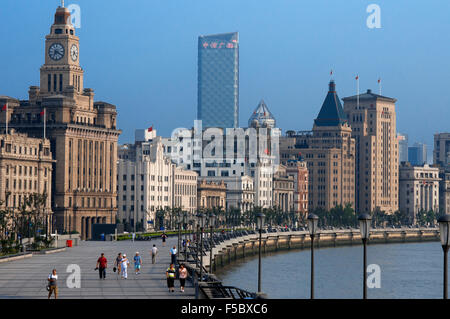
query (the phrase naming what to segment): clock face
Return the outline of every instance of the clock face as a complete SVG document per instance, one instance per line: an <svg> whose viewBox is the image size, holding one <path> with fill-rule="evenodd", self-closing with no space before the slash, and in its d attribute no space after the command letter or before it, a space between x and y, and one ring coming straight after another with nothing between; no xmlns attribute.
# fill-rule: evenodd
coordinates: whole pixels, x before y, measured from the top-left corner
<svg viewBox="0 0 450 319"><path fill-rule="evenodd" d="M50 58L56 61L57 61L63 58L65 53L64 47L59 43L55 43L50 46L49 51L48 53Z"/></svg>
<svg viewBox="0 0 450 319"><path fill-rule="evenodd" d="M78 56L78 48L74 43L71 47L71 52L70 52L72 60L75 61L77 60Z"/></svg>

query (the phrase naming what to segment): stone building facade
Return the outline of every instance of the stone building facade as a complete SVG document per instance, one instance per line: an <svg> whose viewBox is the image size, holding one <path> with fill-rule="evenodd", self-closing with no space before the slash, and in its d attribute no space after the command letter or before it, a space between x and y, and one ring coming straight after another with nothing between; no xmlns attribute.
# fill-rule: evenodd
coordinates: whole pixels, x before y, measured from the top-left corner
<svg viewBox="0 0 450 319"><path fill-rule="evenodd" d="M138 229L150 230L156 228L157 210L167 210L173 208L180 208L185 211L195 215L197 204L197 173L176 166L164 153L161 137L157 136L156 129L150 132L146 132L144 140L136 140L134 144L120 145L118 152L118 176L117 174L119 219L121 223L128 224L134 229L135 221Z"/></svg>
<svg viewBox="0 0 450 319"><path fill-rule="evenodd" d="M307 164L308 174L308 207L309 211L319 208L329 210L338 205L344 206L350 203L354 208L355 200L355 140L351 136L352 129L349 125L336 92L334 80L329 85L329 90L318 116L314 122L313 130L296 132L290 131L280 139L280 155L282 162L293 156L303 156Z"/></svg>
<svg viewBox="0 0 450 319"><path fill-rule="evenodd" d="M226 185L226 211L236 208L243 212L249 211L253 209L254 205L255 196L254 181L250 176L244 175L245 176L213 177L202 177L202 179L211 182L220 183L222 180Z"/></svg>
<svg viewBox="0 0 450 319"><path fill-rule="evenodd" d="M217 183L213 182L209 182L204 179L199 179L197 186L197 205L198 209L206 209L219 208L226 209L226 190L227 190L225 182L223 180Z"/></svg>
<svg viewBox="0 0 450 319"><path fill-rule="evenodd" d="M400 210L410 216L410 221L414 223L416 220L417 213L421 211L433 211L437 213L439 212L439 168L435 167L431 167L426 164L423 166L412 166L409 162L405 162L400 165L399 171L400 175L399 180L400 189L399 198Z"/></svg>
<svg viewBox="0 0 450 319"><path fill-rule="evenodd" d="M448 167L440 167L439 170L439 176L440 180L439 185L439 202L440 212L446 214L450 214L450 166L446 166Z"/></svg>
<svg viewBox="0 0 450 319"><path fill-rule="evenodd" d="M277 171L273 177L273 207L283 212L294 212L294 203L295 183L294 176L287 174L286 170L286 166L280 164Z"/></svg>
<svg viewBox="0 0 450 319"><path fill-rule="evenodd" d="M47 197L46 198L42 213L46 215L46 225L52 225L52 221L53 215L51 205L53 161L50 149L50 141L46 139L31 138L24 134L16 133L14 129L10 129L8 134L0 134L0 207L17 211L26 198L34 194L39 194ZM52 230L49 227L48 231Z"/></svg>
<svg viewBox="0 0 450 319"><path fill-rule="evenodd" d="M294 212L295 212L301 215L306 216L308 209L308 173L307 164L303 157L299 156L300 157L294 157L283 162L286 166L286 175L294 177Z"/></svg>
<svg viewBox="0 0 450 319"><path fill-rule="evenodd" d="M356 157L355 161L356 169L356 211L369 213L378 208L388 214L393 213L399 209L398 199L399 187L398 183L399 153L396 125L395 99L375 94L368 90L365 94L343 98L344 104L344 111L348 119L348 122L352 129L352 136L355 140L356 146Z"/></svg>
<svg viewBox="0 0 450 319"><path fill-rule="evenodd" d="M69 9L58 6L50 31L45 40L45 62L40 71L40 87L32 86L29 90L29 99L25 101L11 98L0 99L0 103L8 105L7 119L0 117L4 126L6 119L11 127L32 137L43 138L45 133L50 142L52 155L54 160L53 175L52 209L56 219L55 227L59 232L68 231L78 231L84 240L91 237L92 224L101 223L115 223L117 211L116 175L117 141L121 131L116 128L116 106L103 102L94 102L94 91L84 87L84 72L80 65L79 46L79 39L75 34L75 27L71 24Z"/></svg>

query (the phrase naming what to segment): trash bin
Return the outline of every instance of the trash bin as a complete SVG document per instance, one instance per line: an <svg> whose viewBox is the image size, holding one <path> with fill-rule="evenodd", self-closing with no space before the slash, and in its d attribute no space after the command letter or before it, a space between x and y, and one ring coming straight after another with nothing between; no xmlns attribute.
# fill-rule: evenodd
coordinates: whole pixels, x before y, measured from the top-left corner
<svg viewBox="0 0 450 319"><path fill-rule="evenodd" d="M100 236L100 240L103 241L105 241L105 235L103 232Z"/></svg>
<svg viewBox="0 0 450 319"><path fill-rule="evenodd" d="M72 240L66 240L66 246L68 247L72 247Z"/></svg>

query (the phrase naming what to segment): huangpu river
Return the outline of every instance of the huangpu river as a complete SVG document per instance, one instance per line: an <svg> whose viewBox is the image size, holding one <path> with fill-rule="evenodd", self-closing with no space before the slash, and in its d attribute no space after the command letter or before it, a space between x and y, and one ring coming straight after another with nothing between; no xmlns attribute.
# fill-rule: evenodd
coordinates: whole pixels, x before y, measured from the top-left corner
<svg viewBox="0 0 450 319"><path fill-rule="evenodd" d="M427 242L425 243L381 244L368 245L367 252L367 265L374 264L379 266L380 274L379 278L380 288L368 288L368 298L386 299L443 298L443 252L440 242ZM331 298L335 299L346 298L362 298L363 258L363 247L359 245L315 249L315 298ZM310 298L310 248L303 250L295 250L279 252L263 255L262 260L262 290L270 298L286 299L291 298L299 299L304 298ZM223 281L223 285L236 287L253 292L257 292L258 260L258 255L238 260L216 271L216 275ZM368 275L375 276L375 272Z"/></svg>

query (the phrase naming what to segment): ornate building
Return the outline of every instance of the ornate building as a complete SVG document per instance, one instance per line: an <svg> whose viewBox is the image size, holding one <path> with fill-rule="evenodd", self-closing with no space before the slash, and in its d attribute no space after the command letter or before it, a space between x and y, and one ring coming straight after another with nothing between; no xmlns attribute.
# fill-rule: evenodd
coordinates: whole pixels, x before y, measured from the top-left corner
<svg viewBox="0 0 450 319"><path fill-rule="evenodd" d="M278 209L283 212L294 212L294 198L295 186L294 176L287 174L286 170L286 166L280 164L277 171L273 177L273 207Z"/></svg>
<svg viewBox="0 0 450 319"><path fill-rule="evenodd" d="M204 179L198 180L197 191L197 207L200 209L204 209L221 208L225 210L226 206L226 185L224 181L217 182L217 183L213 182L209 182Z"/></svg>
<svg viewBox="0 0 450 319"><path fill-rule="evenodd" d="M345 112L352 130L352 135L356 143L356 207L358 212L373 212L376 208L389 214L395 212L399 208L398 199L399 187L398 183L399 157L399 152L396 127L395 99L375 94L368 90L365 94L343 98Z"/></svg>
<svg viewBox="0 0 450 319"><path fill-rule="evenodd" d="M50 142L52 156L56 160L53 171L52 209L56 218L55 228L59 231L78 231L84 239L91 237L92 223L115 223L117 210L116 199L116 175L117 141L121 131L116 129L116 106L103 102L94 102L94 91L84 87L84 72L80 65L79 39L75 34L75 28L70 22L70 11L66 8L58 6L50 32L45 39L45 62L40 71L40 86L31 86L29 92L29 100L25 101L13 99L3 101L8 104L8 120L10 126L31 136L42 138L45 133Z"/></svg>
<svg viewBox="0 0 450 319"><path fill-rule="evenodd" d="M50 150L50 143L48 139L31 138L24 134L18 134L12 128L9 133L0 135L0 207L17 211L28 197L34 194L39 194L45 196L45 203L42 207L46 220L46 225L51 225L52 215L51 207L52 169L53 162Z"/></svg>
<svg viewBox="0 0 450 319"><path fill-rule="evenodd" d="M427 212L430 211L439 212L439 168L435 167L431 167L426 164L422 166L413 166L408 162L402 162L399 171L399 184L400 188L399 197L399 207L401 211L406 213L410 217L410 221L414 223L418 212L423 211Z"/></svg>
<svg viewBox="0 0 450 319"><path fill-rule="evenodd" d="M355 198L355 140L351 136L351 130L336 92L334 80L329 85L329 90L318 116L315 120L312 132L290 132L280 140L280 156L283 162L293 156L304 156L308 169L308 183L309 211L319 208L329 210L338 205L344 206L350 203L354 208Z"/></svg>

